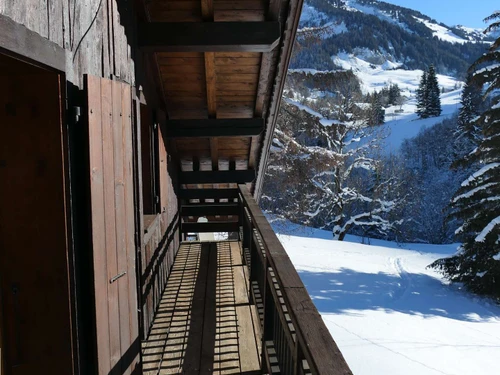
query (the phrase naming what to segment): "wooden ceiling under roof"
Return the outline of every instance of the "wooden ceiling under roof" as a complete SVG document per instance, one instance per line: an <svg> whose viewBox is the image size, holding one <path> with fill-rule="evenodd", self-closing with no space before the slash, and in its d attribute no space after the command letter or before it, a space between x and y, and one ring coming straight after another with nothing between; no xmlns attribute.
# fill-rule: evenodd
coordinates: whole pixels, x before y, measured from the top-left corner
<svg viewBox="0 0 500 375"><path fill-rule="evenodd" d="M257 175L261 175L269 147L269 138L273 129L280 96L302 5L302 0L151 0L144 3L147 22L141 24L139 31L139 46L150 53L157 70L157 81L168 117L166 129L167 136L170 140L170 150L180 162L181 175L180 180L183 188L235 188L237 183L255 183Z"/></svg>

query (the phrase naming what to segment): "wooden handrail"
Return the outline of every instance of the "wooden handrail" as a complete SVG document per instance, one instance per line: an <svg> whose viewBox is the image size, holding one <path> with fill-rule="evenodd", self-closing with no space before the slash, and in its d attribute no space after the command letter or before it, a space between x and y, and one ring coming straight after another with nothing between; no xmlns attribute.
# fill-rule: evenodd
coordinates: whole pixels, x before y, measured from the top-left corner
<svg viewBox="0 0 500 375"><path fill-rule="evenodd" d="M334 341L312 301L296 270L272 228L245 185L239 185L240 201L242 208L240 218L243 227L242 242L250 272L250 283L251 293L258 308L261 319L262 335L262 362L268 373L278 372L285 374L353 375L338 347Z"/></svg>

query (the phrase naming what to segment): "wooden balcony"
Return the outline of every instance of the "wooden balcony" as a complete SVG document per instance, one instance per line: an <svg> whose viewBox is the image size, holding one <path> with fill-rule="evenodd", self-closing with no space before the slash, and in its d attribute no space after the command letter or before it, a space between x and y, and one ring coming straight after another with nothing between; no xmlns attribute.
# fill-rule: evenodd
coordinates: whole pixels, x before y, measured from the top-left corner
<svg viewBox="0 0 500 375"><path fill-rule="evenodd" d="M351 373L342 355L323 322L293 265L263 214L245 186L240 184L238 193L240 241L200 242L185 242L181 243L147 337L142 346L143 373L147 375L160 374L203 374L207 373L226 374L319 374L346 375ZM209 230L214 223L199 223L197 229L204 232L203 225ZM233 221L227 230L234 229ZM197 210L192 208L188 212Z"/></svg>

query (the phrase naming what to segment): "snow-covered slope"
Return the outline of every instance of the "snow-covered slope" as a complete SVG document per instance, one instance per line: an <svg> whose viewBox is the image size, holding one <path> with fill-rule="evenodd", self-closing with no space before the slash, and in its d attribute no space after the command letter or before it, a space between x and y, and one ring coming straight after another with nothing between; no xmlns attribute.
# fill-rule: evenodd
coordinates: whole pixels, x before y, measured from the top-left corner
<svg viewBox="0 0 500 375"><path fill-rule="evenodd" d="M423 72L422 70L406 70L399 68L400 64L386 59L383 55L367 50L363 50L353 54L341 53L332 58L335 64L345 70L352 70L361 82L361 88L364 93L378 91L391 84L397 84L403 96L408 98L403 106L393 106L386 109L385 125L387 138L384 140L386 152L396 152L404 140L415 136L424 128L430 127L454 115L459 110L463 82L453 77L437 74L439 86L446 92L441 94L442 115L438 117L423 119L419 119L416 113L416 105L415 94L418 88ZM332 121L324 118L312 109L293 101L289 102L321 119L322 124L331 125ZM301 71L310 74L315 74L319 72L311 69L302 69L298 70L291 70L291 72ZM378 64L367 62L377 60Z"/></svg>
<svg viewBox="0 0 500 375"><path fill-rule="evenodd" d="M408 70L398 69L399 64L388 60L382 60L380 64L369 63L365 60L372 60L374 56L373 52L366 50L356 55L342 53L333 58L335 64L347 70L353 70L362 83L362 88L364 92L380 91L385 86L396 83L402 91L402 95L409 98L403 106L394 106L386 109L386 121L384 125L387 129L387 137L384 141L386 152L396 152L404 140L415 136L424 128L432 126L446 118L451 116L459 110L462 82L450 76L438 75L438 84L446 92L441 94L442 116L425 119L419 119L416 113L416 106L415 93L418 88L423 71L419 70Z"/></svg>
<svg viewBox="0 0 500 375"><path fill-rule="evenodd" d="M479 299L447 284L438 273L425 267L435 260L454 253L457 245L435 245L407 244L400 246L394 243L371 239L371 245L363 245L360 238L349 237L347 242L332 241L330 232L288 225L279 237L330 331L355 375L473 375L489 375L498 374L498 356L500 348L500 308L485 300ZM283 227L275 225L279 233Z"/></svg>
<svg viewBox="0 0 500 375"><path fill-rule="evenodd" d="M433 35L440 39L440 40L452 43L458 43L463 44L469 42L475 42L468 39L465 39L460 37L454 33L448 28L444 26L437 24L427 20L416 17L413 17L418 21L422 23L431 30L433 31Z"/></svg>

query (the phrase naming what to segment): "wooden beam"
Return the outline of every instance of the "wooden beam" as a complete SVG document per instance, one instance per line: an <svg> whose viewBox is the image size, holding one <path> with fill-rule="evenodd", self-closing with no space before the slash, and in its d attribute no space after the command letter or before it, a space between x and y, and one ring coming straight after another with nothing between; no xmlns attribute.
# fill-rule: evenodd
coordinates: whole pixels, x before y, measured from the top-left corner
<svg viewBox="0 0 500 375"><path fill-rule="evenodd" d="M221 216L226 215L239 215L240 211L240 206L236 203L218 203L216 204L205 204L185 205L181 206L181 216L198 216L196 217L204 216L217 215Z"/></svg>
<svg viewBox="0 0 500 375"><path fill-rule="evenodd" d="M213 0L201 0L201 4L202 16L205 22L206 21L213 21L213 12L214 14Z"/></svg>
<svg viewBox="0 0 500 375"><path fill-rule="evenodd" d="M182 172L180 174L180 184L192 184L215 183L248 183L254 180L256 175L254 170L247 170L221 171L204 171Z"/></svg>
<svg viewBox="0 0 500 375"><path fill-rule="evenodd" d="M29 61L25 61L42 68L49 68L61 72L65 72L66 68L66 51L57 44L46 39L35 32L16 22L4 15L0 13L0 52L8 54L15 58L19 58L16 54Z"/></svg>
<svg viewBox="0 0 500 375"><path fill-rule="evenodd" d="M212 170L214 171L218 170L218 163L219 159L218 154L218 139L213 137L211 138L210 139L211 158L212 164Z"/></svg>
<svg viewBox="0 0 500 375"><path fill-rule="evenodd" d="M184 222L181 226L181 231L184 233L192 232L196 233L219 232L239 232L239 222L217 222L195 223L188 223Z"/></svg>
<svg viewBox="0 0 500 375"><path fill-rule="evenodd" d="M303 4L303 0L291 1L287 11L288 13L287 20L282 22L284 26L283 33L283 37L280 44L280 57L278 61L278 65L274 74L274 80L270 95L270 102L266 117L267 123L265 135L263 136L260 157L256 162L259 165L257 169L259 172L253 186L253 195L259 200L262 189L269 152L279 112L279 108L281 101L281 96L284 87L286 75L290 61L300 18L301 11ZM279 7L276 3L277 0L273 0L270 4L268 19L271 19L277 15Z"/></svg>
<svg viewBox="0 0 500 375"><path fill-rule="evenodd" d="M205 72L206 80L207 98L208 114L211 119L216 117L217 104L216 103L216 83L215 60L215 52L205 52Z"/></svg>
<svg viewBox="0 0 500 375"><path fill-rule="evenodd" d="M238 189L180 189L178 195L179 199L233 199L238 198L239 192L238 194Z"/></svg>
<svg viewBox="0 0 500 375"><path fill-rule="evenodd" d="M280 38L280 22L272 22L205 22L201 23L187 22L155 22L143 23L138 26L138 44L142 49L157 52L270 52L278 45Z"/></svg>
<svg viewBox="0 0 500 375"><path fill-rule="evenodd" d="M171 139L176 138L209 137L234 137L257 136L262 133L264 126L264 119L260 118L253 118L249 119L205 119L197 120L193 119L183 120L166 120L167 134L167 138Z"/></svg>

